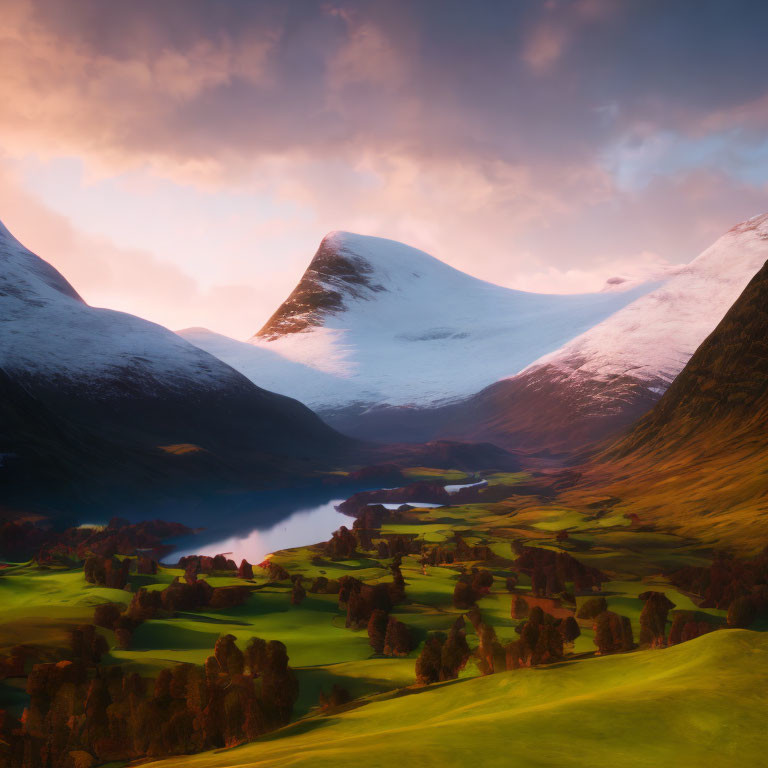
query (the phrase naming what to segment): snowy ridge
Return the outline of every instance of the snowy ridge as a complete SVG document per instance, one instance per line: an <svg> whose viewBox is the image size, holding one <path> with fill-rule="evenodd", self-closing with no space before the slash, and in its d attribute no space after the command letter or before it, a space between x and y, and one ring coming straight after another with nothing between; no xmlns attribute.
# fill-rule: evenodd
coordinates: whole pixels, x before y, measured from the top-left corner
<svg viewBox="0 0 768 768"><path fill-rule="evenodd" d="M335 231L326 237L296 289L260 332L249 341L250 353L244 345L200 330L181 332L184 337L233 366L251 380L302 400L312 407L326 413L352 405L432 405L465 397L502 378L516 373L542 355L559 347L653 288L648 284L627 292L580 295L542 295L513 290L479 280L455 269L424 252L395 241Z"/></svg>
<svg viewBox="0 0 768 768"><path fill-rule="evenodd" d="M550 378L581 387L585 380L609 383L621 377L637 381L656 394L663 393L706 337L710 334L768 258L768 213L736 226L660 287L635 301L554 352L544 356L525 369L524 375L545 374ZM597 388L592 394L600 398L601 392Z"/></svg>
<svg viewBox="0 0 768 768"><path fill-rule="evenodd" d="M61 387L71 386L95 396L133 396L140 392L151 395L160 390L217 389L231 384L239 376L226 366L161 326L128 314L88 306L60 273L22 245L0 223L0 366L22 381L50 381Z"/></svg>

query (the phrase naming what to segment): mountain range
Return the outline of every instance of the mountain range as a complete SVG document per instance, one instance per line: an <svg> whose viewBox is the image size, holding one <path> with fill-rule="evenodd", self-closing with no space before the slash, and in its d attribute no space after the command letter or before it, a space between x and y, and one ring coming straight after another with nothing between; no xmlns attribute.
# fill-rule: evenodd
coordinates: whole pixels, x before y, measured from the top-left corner
<svg viewBox="0 0 768 768"><path fill-rule="evenodd" d="M583 295L549 295L521 292L485 282L455 269L424 252L395 241L335 231L324 238L297 287L260 330L247 342L238 342L196 327L179 332L183 337L233 366L253 381L302 400L333 425L344 425L373 409L384 407L426 408L471 395L500 378L515 373L617 311L651 288L649 284L626 291ZM365 437L380 438L380 434L362 432Z"/></svg>
<svg viewBox="0 0 768 768"><path fill-rule="evenodd" d="M626 292L571 296L529 294L485 283L451 268L423 252L392 241L338 232L327 235L295 290L260 331L247 342L240 342L197 328L180 332L184 338L222 359L254 381L303 399L340 432L368 440L420 442L441 439L490 441L511 450L568 454L620 433L653 406L768 257L768 216L760 216L738 225L663 283L639 285Z"/></svg>
<svg viewBox="0 0 768 768"><path fill-rule="evenodd" d="M4 455L2 481L8 485L37 476L49 483L58 477L67 479L57 493L67 492L77 481L96 484L107 477L127 487L137 479L149 485L178 481L194 485L223 476L240 483L254 482L318 464L325 465L350 451L356 444L324 424L313 412L293 399L264 390L221 361L160 326L132 315L88 306L61 274L22 245L0 224L0 386L2 393L0 436L0 453Z"/></svg>

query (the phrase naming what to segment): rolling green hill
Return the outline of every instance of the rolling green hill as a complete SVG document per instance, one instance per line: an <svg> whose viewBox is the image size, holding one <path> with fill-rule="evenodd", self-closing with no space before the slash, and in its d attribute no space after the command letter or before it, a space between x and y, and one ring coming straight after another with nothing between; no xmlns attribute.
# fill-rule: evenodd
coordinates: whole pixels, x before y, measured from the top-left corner
<svg viewBox="0 0 768 768"><path fill-rule="evenodd" d="M388 768L393 765L479 765L502 768L552 766L580 768L590 765L620 765L626 768L648 768L659 766L727 768L762 763L765 749L766 686L768 682L768 637L751 631L718 631L685 644L657 651L611 656L493 675L386 695L342 713L307 719L251 744L232 749L150 763L153 768L244 768L248 766L332 768Z"/></svg>

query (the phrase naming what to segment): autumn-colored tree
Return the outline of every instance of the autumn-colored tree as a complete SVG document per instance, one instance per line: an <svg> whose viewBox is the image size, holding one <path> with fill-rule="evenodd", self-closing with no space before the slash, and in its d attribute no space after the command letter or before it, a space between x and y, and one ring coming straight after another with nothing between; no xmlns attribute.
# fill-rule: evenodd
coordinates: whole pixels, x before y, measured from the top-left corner
<svg viewBox="0 0 768 768"><path fill-rule="evenodd" d="M93 621L94 625L110 630L114 630L117 623L122 613L120 605L113 603L108 603L95 606Z"/></svg>
<svg viewBox="0 0 768 768"><path fill-rule="evenodd" d="M403 657L408 655L412 649L412 641L410 631L406 625L391 615L388 620L383 651L384 655Z"/></svg>
<svg viewBox="0 0 768 768"><path fill-rule="evenodd" d="M219 638L216 642L214 649L214 656L222 672L231 675L243 674L245 665L245 661L243 653L236 645L236 638L230 633Z"/></svg>
<svg viewBox="0 0 768 768"><path fill-rule="evenodd" d="M376 609L372 612L367 626L367 630L370 644L374 651L378 654L384 654L385 637L387 629L388 615L386 611L380 609Z"/></svg>
<svg viewBox="0 0 768 768"><path fill-rule="evenodd" d="M470 650L466 639L465 624L463 617L458 617L451 628L441 650L441 655L439 680L448 680L457 678L459 673L465 666L470 655Z"/></svg>
<svg viewBox="0 0 768 768"><path fill-rule="evenodd" d="M640 594L639 598L645 602L640 617L641 630L639 639L641 645L653 648L664 647L666 643L666 625L668 613L675 606L663 593L655 591L647 591Z"/></svg>
<svg viewBox="0 0 768 768"><path fill-rule="evenodd" d="M416 662L415 670L416 674L416 679L419 684L424 685L436 682L440 680L442 648L445 641L445 636L441 633L432 632L428 636Z"/></svg>
<svg viewBox="0 0 768 768"><path fill-rule="evenodd" d="M632 634L631 625L628 617L622 616L610 611L604 611L595 617L594 628L594 642L598 649L599 654L630 650L634 646Z"/></svg>
<svg viewBox="0 0 768 768"><path fill-rule="evenodd" d="M580 628L576 620L573 616L568 616L567 618L561 619L557 626L560 633L565 643L572 644L580 636L581 632Z"/></svg>
<svg viewBox="0 0 768 768"><path fill-rule="evenodd" d="M453 603L456 608L467 610L476 603L476 595L469 580L465 577L460 577L455 586L453 597Z"/></svg>

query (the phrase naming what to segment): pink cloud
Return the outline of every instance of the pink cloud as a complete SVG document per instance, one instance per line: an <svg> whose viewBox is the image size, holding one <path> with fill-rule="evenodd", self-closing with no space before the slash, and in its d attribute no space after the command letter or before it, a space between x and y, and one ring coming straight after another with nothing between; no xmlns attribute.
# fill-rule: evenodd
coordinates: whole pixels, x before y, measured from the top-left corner
<svg viewBox="0 0 768 768"><path fill-rule="evenodd" d="M204 286L175 264L163 261L150 251L120 247L106 238L86 234L67 218L49 209L27 193L10 171L0 165L0 219L23 244L57 268L89 304L133 313L174 329L208 324L219 332L242 337L263 319L260 306L269 307L274 300L274 287L267 281L262 285L252 283Z"/></svg>

